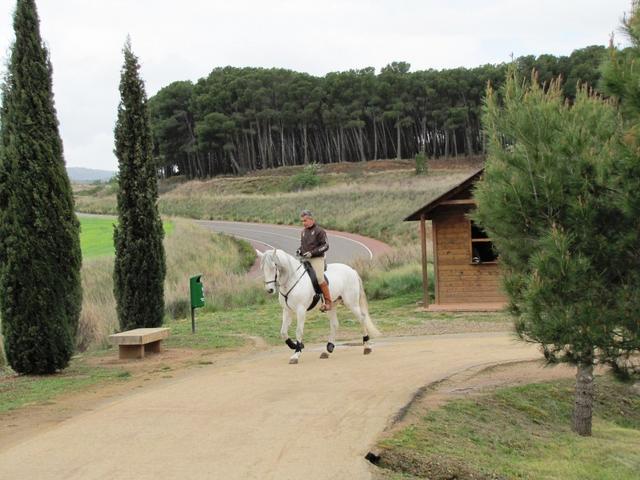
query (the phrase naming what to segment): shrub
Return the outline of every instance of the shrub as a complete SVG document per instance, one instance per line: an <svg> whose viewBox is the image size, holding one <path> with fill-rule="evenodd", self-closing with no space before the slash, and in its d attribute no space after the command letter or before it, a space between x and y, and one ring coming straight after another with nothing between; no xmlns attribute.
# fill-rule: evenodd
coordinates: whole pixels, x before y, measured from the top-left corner
<svg viewBox="0 0 640 480"><path fill-rule="evenodd" d="M416 175L426 175L428 172L427 158L425 152L419 152L415 157L415 169Z"/></svg>
<svg viewBox="0 0 640 480"><path fill-rule="evenodd" d="M293 176L290 181L290 191L297 191L316 187L320 185L321 181L319 174L320 166L317 164L311 164L304 167L304 169L299 173Z"/></svg>

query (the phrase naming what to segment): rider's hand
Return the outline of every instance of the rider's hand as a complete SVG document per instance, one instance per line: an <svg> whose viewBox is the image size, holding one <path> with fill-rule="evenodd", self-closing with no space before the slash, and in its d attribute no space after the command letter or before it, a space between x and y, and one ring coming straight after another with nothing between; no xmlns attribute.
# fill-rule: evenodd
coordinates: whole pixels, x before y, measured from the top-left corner
<svg viewBox="0 0 640 480"><path fill-rule="evenodd" d="M311 252L307 252L302 255L303 257L308 259L312 257Z"/></svg>

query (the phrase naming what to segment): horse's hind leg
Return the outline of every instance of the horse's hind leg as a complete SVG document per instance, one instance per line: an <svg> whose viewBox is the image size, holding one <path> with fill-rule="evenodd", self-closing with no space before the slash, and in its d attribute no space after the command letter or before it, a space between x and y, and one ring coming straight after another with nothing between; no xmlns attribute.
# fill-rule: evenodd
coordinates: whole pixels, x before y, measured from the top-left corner
<svg viewBox="0 0 640 480"><path fill-rule="evenodd" d="M366 314L362 310L360 306L358 301L353 301L353 299L348 299L343 298L345 304L352 312L360 322L363 330L363 343L364 349L363 353L366 355L372 353L372 348L369 342L370 340L369 333L367 329L366 322Z"/></svg>
<svg viewBox="0 0 640 480"><path fill-rule="evenodd" d="M329 317L330 327L330 333L328 338L328 342L326 347L326 351L323 351L320 358L324 359L329 358L329 355L334 351L335 345L335 339L338 326L338 322L336 309L334 308L327 312Z"/></svg>

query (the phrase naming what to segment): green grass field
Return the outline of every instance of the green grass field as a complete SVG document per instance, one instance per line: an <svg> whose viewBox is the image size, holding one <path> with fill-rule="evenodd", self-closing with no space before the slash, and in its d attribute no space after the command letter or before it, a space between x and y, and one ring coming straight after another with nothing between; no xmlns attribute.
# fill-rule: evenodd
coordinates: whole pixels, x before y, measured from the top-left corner
<svg viewBox="0 0 640 480"><path fill-rule="evenodd" d="M113 226L116 221L115 218L110 217L104 218L100 217L80 216L79 218L81 225L81 234L80 238L82 253L84 259L93 258L104 256L109 256L114 254L113 236ZM164 226L165 234L170 234L174 228L173 222L164 222Z"/></svg>

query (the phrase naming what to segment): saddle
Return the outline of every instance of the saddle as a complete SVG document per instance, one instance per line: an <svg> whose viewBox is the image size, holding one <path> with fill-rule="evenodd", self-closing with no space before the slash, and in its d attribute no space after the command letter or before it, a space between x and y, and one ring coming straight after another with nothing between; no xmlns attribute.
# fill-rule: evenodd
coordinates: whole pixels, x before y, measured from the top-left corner
<svg viewBox="0 0 640 480"><path fill-rule="evenodd" d="M315 293L313 300L307 311L312 310L318 303L322 297L322 291L320 288L316 274L309 261L301 261L304 267L311 280ZM327 284L329 283L328 278L324 274L324 279Z"/></svg>

